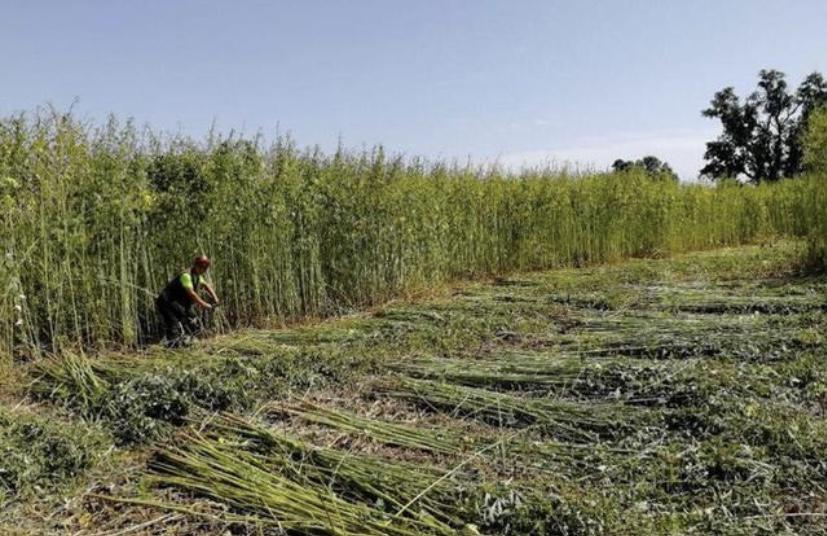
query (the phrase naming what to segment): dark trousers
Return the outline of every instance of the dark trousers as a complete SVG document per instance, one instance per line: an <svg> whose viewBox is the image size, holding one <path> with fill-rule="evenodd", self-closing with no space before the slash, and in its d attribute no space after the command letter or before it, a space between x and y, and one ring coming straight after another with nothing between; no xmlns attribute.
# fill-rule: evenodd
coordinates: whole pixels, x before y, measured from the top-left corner
<svg viewBox="0 0 827 536"><path fill-rule="evenodd" d="M187 307L175 301L169 300L162 294L156 298L156 307L164 323L164 332L168 345L177 345L182 343L185 334L192 334L195 322L195 315L191 307Z"/></svg>

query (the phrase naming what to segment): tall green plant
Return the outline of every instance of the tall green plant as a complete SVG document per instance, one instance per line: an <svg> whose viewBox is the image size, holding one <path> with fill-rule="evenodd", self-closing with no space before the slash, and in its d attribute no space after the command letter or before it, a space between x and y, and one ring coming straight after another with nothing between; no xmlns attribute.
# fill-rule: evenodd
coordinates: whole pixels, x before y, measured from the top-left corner
<svg viewBox="0 0 827 536"><path fill-rule="evenodd" d="M311 316L326 315L384 300L407 289L469 275L578 265L745 243L773 235L809 236L815 253L824 249L823 179L756 187L684 185L669 181L654 181L643 172L573 176L547 169L514 175L503 171L388 157L381 148L361 153L340 150L331 155L297 149L288 138L267 146L262 140L211 136L204 144L182 137L165 138L112 119L98 128L53 111L0 119L0 354L29 356L73 346L135 345L157 336L153 297L166 281L197 253L206 253L216 261L211 275L227 306L219 319L223 327L264 324Z"/></svg>

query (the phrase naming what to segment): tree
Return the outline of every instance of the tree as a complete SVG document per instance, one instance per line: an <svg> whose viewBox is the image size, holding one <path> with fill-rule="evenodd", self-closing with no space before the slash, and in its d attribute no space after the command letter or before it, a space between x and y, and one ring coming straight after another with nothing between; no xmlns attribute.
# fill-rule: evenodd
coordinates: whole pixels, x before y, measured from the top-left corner
<svg viewBox="0 0 827 536"><path fill-rule="evenodd" d="M827 173L827 107L823 107L816 110L810 115L803 141L804 163L805 171L817 173Z"/></svg>
<svg viewBox="0 0 827 536"><path fill-rule="evenodd" d="M644 171L653 178L658 179L668 179L678 181L678 176L667 163L662 161L656 157L650 155L636 161L617 159L612 165L612 169L616 172L623 172L636 169L640 169Z"/></svg>
<svg viewBox="0 0 827 536"><path fill-rule="evenodd" d="M731 86L716 93L708 109L701 111L705 117L720 119L724 132L714 141L708 142L704 157L707 163L701 171L701 175L716 179L745 177L751 182L774 181L786 176L793 176L801 173L803 166L802 138L810 116L817 107L827 102L827 82L820 73L814 72L805 79L794 94L790 92L782 72L775 70L762 70L759 74L758 90L749 95L742 103Z"/></svg>

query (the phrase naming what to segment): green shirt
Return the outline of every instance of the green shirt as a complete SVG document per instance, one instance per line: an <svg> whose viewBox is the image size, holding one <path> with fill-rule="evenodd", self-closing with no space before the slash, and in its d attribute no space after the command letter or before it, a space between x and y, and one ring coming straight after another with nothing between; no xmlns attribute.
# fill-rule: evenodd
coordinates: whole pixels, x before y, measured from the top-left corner
<svg viewBox="0 0 827 536"><path fill-rule="evenodd" d="M180 277L180 281L184 289L191 290L195 290L190 272L184 272Z"/></svg>

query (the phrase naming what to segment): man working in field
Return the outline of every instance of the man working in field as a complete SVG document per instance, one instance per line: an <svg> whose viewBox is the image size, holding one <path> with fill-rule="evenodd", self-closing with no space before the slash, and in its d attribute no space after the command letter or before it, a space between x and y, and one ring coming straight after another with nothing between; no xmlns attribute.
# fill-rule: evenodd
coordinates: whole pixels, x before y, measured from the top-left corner
<svg viewBox="0 0 827 536"><path fill-rule="evenodd" d="M192 334L197 323L196 307L208 310L213 307L201 298L198 293L202 286L216 306L220 302L212 287L204 280L203 276L210 266L210 260L205 256L199 256L194 260L192 265L189 269L178 274L167 284L156 300L156 306L165 324L166 346L173 347L180 346L185 343L185 332Z"/></svg>

